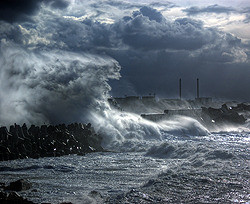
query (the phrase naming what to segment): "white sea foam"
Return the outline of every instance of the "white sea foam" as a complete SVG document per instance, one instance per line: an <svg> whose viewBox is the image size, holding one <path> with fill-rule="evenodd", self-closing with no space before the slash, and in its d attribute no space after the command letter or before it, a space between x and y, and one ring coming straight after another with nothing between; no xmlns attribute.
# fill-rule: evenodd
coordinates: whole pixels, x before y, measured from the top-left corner
<svg viewBox="0 0 250 204"><path fill-rule="evenodd" d="M158 123L162 130L175 135L181 135L198 136L202 136L210 134L208 130L196 120L192 118L184 116L177 115L172 117L167 120L162 121Z"/></svg>
<svg viewBox="0 0 250 204"><path fill-rule="evenodd" d="M150 121L148 121L135 114L114 110L108 109L102 111L98 113L92 113L92 120L97 131L104 137L103 142L103 147L113 150L120 151L121 149L130 151L131 149L135 148L135 145L149 141L156 141L154 140L160 141L162 140L162 136L159 125Z"/></svg>
<svg viewBox="0 0 250 204"><path fill-rule="evenodd" d="M236 155L235 155L231 152L222 148L218 148L214 149L214 143L211 145L199 143L195 143L190 141L175 142L171 141L172 142L164 142L158 145L153 146L147 151L145 155L157 158L168 159L188 159L193 165L197 165L197 162L202 162L202 166L203 164L204 163L210 163L211 160L228 160L236 158Z"/></svg>
<svg viewBox="0 0 250 204"><path fill-rule="evenodd" d="M93 113L91 119L95 127L100 134L104 137L103 142L103 146L108 149L119 151L139 151L147 149L151 146L156 143L160 143L169 137L173 135L178 136L197 136L206 135L210 134L209 131L196 120L188 117L180 116L175 116L164 121L156 122L149 121L136 114L125 112L120 111L111 109L108 104L105 103L105 108L97 112ZM102 104L102 109L104 106L104 104Z"/></svg>

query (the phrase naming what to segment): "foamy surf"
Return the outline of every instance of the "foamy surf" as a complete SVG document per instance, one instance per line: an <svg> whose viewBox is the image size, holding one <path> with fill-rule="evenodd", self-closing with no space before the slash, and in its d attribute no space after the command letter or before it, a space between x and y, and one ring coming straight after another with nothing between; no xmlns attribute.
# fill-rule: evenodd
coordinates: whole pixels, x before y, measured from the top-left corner
<svg viewBox="0 0 250 204"><path fill-rule="evenodd" d="M192 118L183 116L174 116L166 120L155 122L147 120L136 114L110 109L108 105L107 108L100 113L92 113L92 121L98 133L103 136L103 147L110 150L121 151L141 151L147 149L152 145L156 143L160 143L172 136L203 136L211 134L205 127L196 120Z"/></svg>

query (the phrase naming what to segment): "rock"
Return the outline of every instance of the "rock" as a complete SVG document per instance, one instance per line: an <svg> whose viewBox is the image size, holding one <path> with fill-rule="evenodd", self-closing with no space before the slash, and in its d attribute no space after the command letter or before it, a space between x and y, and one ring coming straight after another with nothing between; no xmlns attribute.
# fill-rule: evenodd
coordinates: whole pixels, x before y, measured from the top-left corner
<svg viewBox="0 0 250 204"><path fill-rule="evenodd" d="M98 197L103 198L102 194L99 192L94 190L92 191L88 194L90 197Z"/></svg>
<svg viewBox="0 0 250 204"><path fill-rule="evenodd" d="M238 111L250 111L250 105L249 105L242 103L241 104L237 104L237 106L236 107L232 107L233 110Z"/></svg>
<svg viewBox="0 0 250 204"><path fill-rule="evenodd" d="M0 202L2 200L6 200L7 196L7 193L3 192L0 192Z"/></svg>
<svg viewBox="0 0 250 204"><path fill-rule="evenodd" d="M25 136L29 135L28 134L28 129L26 123L24 123L22 127L22 130Z"/></svg>
<svg viewBox="0 0 250 204"><path fill-rule="evenodd" d="M21 125L16 125L15 123L15 127L18 137L20 138L24 138L24 135L21 127L19 126Z"/></svg>
<svg viewBox="0 0 250 204"><path fill-rule="evenodd" d="M101 146L102 138L99 134L96 134L94 129L90 123L86 124L78 123L74 123L67 125L63 124L55 125L43 125L40 127L33 125L28 129L26 125L20 126L16 124L10 126L9 133L6 127L0 127L0 161L6 160L33 158L46 157L59 156L71 154L82 154L99 151L104 151Z"/></svg>
<svg viewBox="0 0 250 204"><path fill-rule="evenodd" d="M26 180L22 179L18 180L14 182L11 182L10 185L6 187L6 190L19 191L29 190L32 186L33 185Z"/></svg>
<svg viewBox="0 0 250 204"><path fill-rule="evenodd" d="M10 134L14 137L13 138L17 139L18 137L17 131L15 127L16 126L11 125L9 130Z"/></svg>
<svg viewBox="0 0 250 204"><path fill-rule="evenodd" d="M7 200L22 200L22 198L18 193L14 192L10 192L8 196L7 195Z"/></svg>
<svg viewBox="0 0 250 204"><path fill-rule="evenodd" d="M29 133L37 138L40 130L39 127L34 126L36 125L31 125L31 126L28 130Z"/></svg>
<svg viewBox="0 0 250 204"><path fill-rule="evenodd" d="M61 202L63 203L59 203L62 204L74 204L71 202Z"/></svg>
<svg viewBox="0 0 250 204"><path fill-rule="evenodd" d="M87 195L90 197L93 199L94 199L95 203L103 203L103 197L101 193L97 191L94 190L92 191Z"/></svg>
<svg viewBox="0 0 250 204"><path fill-rule="evenodd" d="M8 139L8 135L9 135L8 131L6 127L1 127L0 130L0 140L4 140Z"/></svg>
<svg viewBox="0 0 250 204"><path fill-rule="evenodd" d="M209 107L209 108L202 107L202 117L207 123L211 123L211 121L218 124L223 123L229 123L240 124L244 124L246 120L243 116L238 113L233 109L229 109L226 104L223 104L221 108L217 109Z"/></svg>
<svg viewBox="0 0 250 204"><path fill-rule="evenodd" d="M41 133L46 135L47 133L47 126L46 125L42 125L41 128Z"/></svg>
<svg viewBox="0 0 250 204"><path fill-rule="evenodd" d="M29 200L25 199L19 195L19 194L15 192L11 192L5 199L1 200L0 200L2 204L35 204L31 201L27 201Z"/></svg>
<svg viewBox="0 0 250 204"><path fill-rule="evenodd" d="M9 194L2 192L0 192L0 203L3 204L35 204L31 201L27 201L29 200L25 199L18 194L19 193L13 192L9 193Z"/></svg>
<svg viewBox="0 0 250 204"><path fill-rule="evenodd" d="M91 127L91 123L88 123L86 127L88 129L92 128Z"/></svg>
<svg viewBox="0 0 250 204"><path fill-rule="evenodd" d="M0 183L0 188L4 188L5 187L5 183L1 182Z"/></svg>
<svg viewBox="0 0 250 204"><path fill-rule="evenodd" d="M223 104L221 107L222 112L228 112L229 110L226 104Z"/></svg>

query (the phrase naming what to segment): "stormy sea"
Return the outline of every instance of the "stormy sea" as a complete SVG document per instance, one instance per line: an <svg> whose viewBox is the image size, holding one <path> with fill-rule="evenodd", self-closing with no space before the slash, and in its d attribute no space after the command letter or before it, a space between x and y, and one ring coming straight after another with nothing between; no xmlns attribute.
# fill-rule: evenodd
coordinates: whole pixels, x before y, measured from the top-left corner
<svg viewBox="0 0 250 204"><path fill-rule="evenodd" d="M86 54L78 54L66 51L57 51L32 53L23 49L3 45L3 57L12 63L8 64L6 60L1 60L1 79L0 83L4 88L1 92L1 147L0 177L1 199L6 203L11 203L8 199L16 200L20 196L34 203L61 203L66 202L79 203L249 203L249 140L250 136L249 109L249 104L216 104L212 109L209 104L202 109L200 105L208 99L201 99L197 101L176 100L176 104L172 104L173 100L156 100L154 96L139 98L130 97L123 99L116 98L115 102L109 95L111 88L108 80L119 79L121 67L117 61L109 57ZM11 193L7 186L20 179L26 179L33 187L18 191L19 195ZM82 138L69 124L73 122L81 122L80 128L84 133ZM77 147L78 141L83 141L83 149ZM59 126L49 126L63 123L66 124ZM18 123L9 128L12 123ZM96 131L93 135L92 128ZM10 66L14 69L9 71ZM24 123L28 124L20 127Z"/></svg>
<svg viewBox="0 0 250 204"><path fill-rule="evenodd" d="M115 113L110 110L105 116L109 121L103 119L96 124L103 123L99 130L103 135L103 148L109 151L91 153L80 156L75 154L58 157L47 157L35 159L29 158L0 162L0 182L7 183L20 179L27 179L32 185L31 189L17 193L35 203L60 203L64 202L79 203L246 203L250 202L249 175L249 141L250 137L249 120L242 126L226 126L216 131L210 131L198 121L190 117L182 116L174 116L169 119L154 122L146 120L135 114L115 111Z"/></svg>
<svg viewBox="0 0 250 204"><path fill-rule="evenodd" d="M250 0L229 1L221 0L200 1L196 0L88 0L0 0L0 204L36 204L44 203L73 204L109 203L113 204L166 203L250 203L250 162L250 82Z"/></svg>

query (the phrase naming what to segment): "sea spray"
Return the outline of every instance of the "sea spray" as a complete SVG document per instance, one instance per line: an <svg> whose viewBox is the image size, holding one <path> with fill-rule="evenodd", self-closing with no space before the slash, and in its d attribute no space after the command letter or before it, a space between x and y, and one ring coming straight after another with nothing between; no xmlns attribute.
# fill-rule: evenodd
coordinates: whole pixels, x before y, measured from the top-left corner
<svg viewBox="0 0 250 204"><path fill-rule="evenodd" d="M169 133L170 134L182 136L180 135L188 136L186 135L195 136L202 136L210 134L206 127L205 127L199 122L197 120L190 117L177 115L171 117L167 120L160 121L159 123L158 123L162 130Z"/></svg>
<svg viewBox="0 0 250 204"><path fill-rule="evenodd" d="M0 125L7 125L15 123L35 123L37 124L50 123L92 122L94 126L103 137L103 146L108 149L119 151L140 151L149 148L152 144L163 141L168 137L172 135L181 136L206 135L210 132L196 120L188 117L180 116L175 116L166 120L155 123L144 119L139 115L113 109L111 109L107 101L108 93L111 89L108 83L108 79L119 79L119 75L120 67L117 61L109 57L105 56L90 54L82 54L71 52L55 50L49 51L36 51L28 50L8 42L1 44L0 70L0 84L2 88L0 91L1 100L0 105L1 114L0 119Z"/></svg>
<svg viewBox="0 0 250 204"><path fill-rule="evenodd" d="M151 145L150 143L163 140L162 132L167 132L170 134L193 134L189 132L190 126L197 123L188 123L189 119L173 119L160 123L156 123L143 119L139 115L111 109L107 101L108 93L111 89L108 83L108 79L119 79L120 75L119 73L120 69L118 62L109 57L90 54L82 54L71 52L55 50L47 51L28 50L9 42L1 43L1 60L0 83L3 88L0 92L1 99L0 108L1 112L0 121L1 125L7 125L15 123L39 124L50 123L92 122L95 128L104 136L103 143L104 147L111 149L115 148L118 151L127 151L144 149ZM195 124L195 128L199 127Z"/></svg>
<svg viewBox="0 0 250 204"><path fill-rule="evenodd" d="M110 109L109 105L106 103L106 109L97 113L92 113L92 120L98 132L103 135L103 147L111 150L122 151L129 151L134 150L139 151L145 148L144 146L147 141L156 141L154 140L162 141L162 135L159 126L155 123L146 120L142 118L136 114L114 110Z"/></svg>
<svg viewBox="0 0 250 204"><path fill-rule="evenodd" d="M2 42L0 49L0 84L1 88L0 93L1 100L0 105L0 113L1 111L0 122L1 125L9 125L15 123L41 124L46 123L58 124L59 123L84 122L88 122L88 118L89 112L96 108L96 102L103 100L110 87L107 82L110 79L117 79L121 76L119 75L120 67L118 62L111 58L106 56L82 53L77 53L58 50L42 51L24 49L21 47L8 42Z"/></svg>
<svg viewBox="0 0 250 204"><path fill-rule="evenodd" d="M115 109L111 109L107 102L102 102L102 110L97 112L92 112L91 117L92 122L97 130L103 137L103 147L110 150L121 151L142 151L147 149L153 145L160 143L169 137L173 135L178 136L197 136L206 135L210 134L209 131L196 120L189 117L179 116L174 116L166 120L155 122L144 119L140 115L132 113L121 111Z"/></svg>

